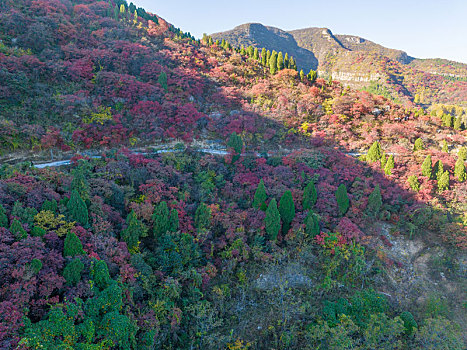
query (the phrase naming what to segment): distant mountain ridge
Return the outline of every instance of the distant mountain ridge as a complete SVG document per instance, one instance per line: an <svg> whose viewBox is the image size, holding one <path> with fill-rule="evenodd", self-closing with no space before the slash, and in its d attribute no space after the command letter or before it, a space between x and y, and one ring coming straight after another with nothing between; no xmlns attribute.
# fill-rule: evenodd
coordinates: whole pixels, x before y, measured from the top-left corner
<svg viewBox="0 0 467 350"><path fill-rule="evenodd" d="M416 93L423 98L419 101L423 104L440 103L455 103L467 106L467 64L441 59L419 59L409 56L405 51L386 47L358 36L350 35L333 34L330 29L314 27L289 31L256 23L246 23L238 26L228 31L210 34L214 40L225 39L233 45L239 47L243 45L285 52L294 57L298 67L307 73L310 69L317 70L320 76L340 80L345 84L357 88L367 88L375 84L388 91L396 100L404 101L414 101Z"/></svg>

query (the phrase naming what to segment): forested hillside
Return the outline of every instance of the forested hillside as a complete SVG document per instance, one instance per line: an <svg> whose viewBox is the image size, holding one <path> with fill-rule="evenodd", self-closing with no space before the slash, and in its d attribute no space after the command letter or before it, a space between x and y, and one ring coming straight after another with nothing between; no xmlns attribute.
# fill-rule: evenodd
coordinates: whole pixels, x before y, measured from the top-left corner
<svg viewBox="0 0 467 350"><path fill-rule="evenodd" d="M5 0L0 8L0 309L0 349L465 349L466 312L467 185L466 110L453 102L435 105L399 104L380 87L373 87L373 92L355 90L335 80L318 78L315 70L301 72L294 54L252 47L235 47L227 41L216 41L210 35L198 40L157 16L124 1ZM60 167L37 166L52 157L71 160L71 165Z"/></svg>

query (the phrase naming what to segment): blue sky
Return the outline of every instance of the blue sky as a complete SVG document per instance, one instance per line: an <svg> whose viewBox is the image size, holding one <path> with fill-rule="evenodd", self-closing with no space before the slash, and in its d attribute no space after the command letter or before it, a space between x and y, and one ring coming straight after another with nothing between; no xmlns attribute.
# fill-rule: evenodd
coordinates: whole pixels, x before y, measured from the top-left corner
<svg viewBox="0 0 467 350"><path fill-rule="evenodd" d="M336 34L344 34L357 35L385 46L406 51L409 55L420 58L430 58L441 57L467 63L467 0L326 0L229 0L167 0L163 1L151 0L134 0L135 4L164 18L184 31L190 32L199 39L203 33L211 33L231 29L237 25L249 22L257 22L287 30L311 27L326 27Z"/></svg>

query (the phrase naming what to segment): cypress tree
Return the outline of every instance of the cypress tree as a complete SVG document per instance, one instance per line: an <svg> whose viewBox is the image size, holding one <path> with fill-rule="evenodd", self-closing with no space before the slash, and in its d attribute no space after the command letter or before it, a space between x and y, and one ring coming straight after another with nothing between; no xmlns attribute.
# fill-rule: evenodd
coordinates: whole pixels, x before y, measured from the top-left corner
<svg viewBox="0 0 467 350"><path fill-rule="evenodd" d="M319 222L317 216L310 210L307 215L305 219L305 233L310 237L314 237L320 233Z"/></svg>
<svg viewBox="0 0 467 350"><path fill-rule="evenodd" d="M91 274L94 284L101 290L103 290L108 287L112 280L111 280L109 272L107 263L103 260L101 260L93 259L91 266Z"/></svg>
<svg viewBox="0 0 467 350"><path fill-rule="evenodd" d="M20 221L16 219L13 219L10 226L9 230L14 236L16 240L21 240L27 237L27 233L24 229Z"/></svg>
<svg viewBox="0 0 467 350"><path fill-rule="evenodd" d="M63 277L65 278L67 286L75 286L81 279L81 275L84 268L84 264L81 262L79 258L75 258L67 264L63 271Z"/></svg>
<svg viewBox="0 0 467 350"><path fill-rule="evenodd" d="M8 225L8 218L6 214L6 211L2 205L0 203L0 227L2 227L6 228Z"/></svg>
<svg viewBox="0 0 467 350"><path fill-rule="evenodd" d="M147 236L147 229L143 222L142 222L137 218L136 213L132 210L128 215L126 221L127 227L123 230L121 234L121 238L127 243L128 248L130 252L134 252L138 247L140 238Z"/></svg>
<svg viewBox="0 0 467 350"><path fill-rule="evenodd" d="M424 150L425 147L424 146L423 140L421 138L417 138L414 143L414 147L413 150L415 151Z"/></svg>
<svg viewBox="0 0 467 350"><path fill-rule="evenodd" d="M433 171L435 175L437 180L439 181L441 177L444 173L444 167L442 162L440 161L442 160L438 160L435 164L433 168Z"/></svg>
<svg viewBox="0 0 467 350"><path fill-rule="evenodd" d="M158 78L158 82L165 91L168 91L167 74L163 71L162 70Z"/></svg>
<svg viewBox="0 0 467 350"><path fill-rule="evenodd" d="M163 201L156 205L152 216L152 220L154 224L154 233L155 237L159 237L166 232L169 228L169 210L166 202L164 201Z"/></svg>
<svg viewBox="0 0 467 350"><path fill-rule="evenodd" d="M420 184L416 175L412 175L408 177L408 182L410 186L414 191L418 192L420 189Z"/></svg>
<svg viewBox="0 0 467 350"><path fill-rule="evenodd" d="M263 66L266 66L267 64L267 52L265 48L262 48L261 55L261 62Z"/></svg>
<svg viewBox="0 0 467 350"><path fill-rule="evenodd" d="M211 210L203 203L201 203L198 207L195 213L195 224L196 228L200 229L204 229L205 228L210 224L211 214Z"/></svg>
<svg viewBox="0 0 467 350"><path fill-rule="evenodd" d="M317 72L312 69L310 69L310 71L307 76L310 82L313 83L314 83L317 77Z"/></svg>
<svg viewBox="0 0 467 350"><path fill-rule="evenodd" d="M252 204L253 208L258 208L264 211L267 207L266 204L267 196L264 184L263 179L261 179L257 187Z"/></svg>
<svg viewBox="0 0 467 350"><path fill-rule="evenodd" d="M458 152L458 157L462 159L464 160L462 161L466 161L467 159L467 148L465 147L461 147Z"/></svg>
<svg viewBox="0 0 467 350"><path fill-rule="evenodd" d="M367 213L372 216L375 217L378 215L382 206L382 199L379 185L375 185L377 186L375 188L368 198Z"/></svg>
<svg viewBox="0 0 467 350"><path fill-rule="evenodd" d="M462 126L462 118L463 117L459 116L455 119L454 124L454 126L453 126L455 130L461 130Z"/></svg>
<svg viewBox="0 0 467 350"><path fill-rule="evenodd" d="M68 232L64 242L63 256L65 257L69 256L73 257L85 254L82 244L80 240L74 232Z"/></svg>
<svg viewBox="0 0 467 350"><path fill-rule="evenodd" d="M75 190L79 195L85 202L89 200L89 194L90 190L88 182L86 179L86 175L88 175L88 172L85 167L85 164L81 163L77 168L73 169L72 174L73 176L70 188L70 192L71 191Z"/></svg>
<svg viewBox="0 0 467 350"><path fill-rule="evenodd" d="M305 76L305 75L303 71L303 69L301 69L299 75L300 73L300 79L303 83Z"/></svg>
<svg viewBox="0 0 467 350"><path fill-rule="evenodd" d="M285 53L284 60L284 68L290 68L289 65L289 58L288 53Z"/></svg>
<svg viewBox="0 0 467 350"><path fill-rule="evenodd" d="M276 240L280 229L280 214L277 208L277 201L273 198L270 202L266 211L264 222L267 235L270 240Z"/></svg>
<svg viewBox="0 0 467 350"><path fill-rule="evenodd" d="M284 69L284 61L282 52L279 52L277 58L277 69L280 70Z"/></svg>
<svg viewBox="0 0 467 350"><path fill-rule="evenodd" d="M232 159L232 162L235 163L240 157L241 153L243 149L243 142L240 136L238 136L236 132L233 132L230 136L227 145L229 148L233 148L233 149L235 153Z"/></svg>
<svg viewBox="0 0 467 350"><path fill-rule="evenodd" d="M177 232L179 228L179 219L178 210L174 208L174 209L171 210L170 214L168 228L169 226L169 232Z"/></svg>
<svg viewBox="0 0 467 350"><path fill-rule="evenodd" d="M382 154L381 153L381 147L378 141L375 141L370 148L367 154L367 160L371 162L372 163L377 161L381 159Z"/></svg>
<svg viewBox="0 0 467 350"><path fill-rule="evenodd" d="M335 195L336 197L337 202L340 215L344 215L348 210L350 205L346 187L343 183L338 188Z"/></svg>
<svg viewBox="0 0 467 350"><path fill-rule="evenodd" d="M73 190L67 205L68 212L71 219L77 222L83 226L88 226L88 209L85 202L80 196L76 190Z"/></svg>
<svg viewBox="0 0 467 350"><path fill-rule="evenodd" d="M277 71L277 55L276 51L273 51L269 60L269 64L270 72L271 74L275 74Z"/></svg>
<svg viewBox="0 0 467 350"><path fill-rule="evenodd" d="M296 63L293 57L290 57L289 63L289 67L290 69L297 70L297 68Z"/></svg>
<svg viewBox="0 0 467 350"><path fill-rule="evenodd" d="M254 49L253 58L256 60L260 59L259 58L259 53L258 48L255 47Z"/></svg>
<svg viewBox="0 0 467 350"><path fill-rule="evenodd" d="M253 58L254 56L254 50L253 46L250 45L247 49L247 53L249 57Z"/></svg>
<svg viewBox="0 0 467 350"><path fill-rule="evenodd" d="M431 179L433 170L432 167L432 160L431 155L428 155L422 164L421 171L422 169L422 175Z"/></svg>
<svg viewBox="0 0 467 350"><path fill-rule="evenodd" d="M385 153L383 152L380 160L381 164L381 169L384 170L387 162L387 157Z"/></svg>
<svg viewBox="0 0 467 350"><path fill-rule="evenodd" d="M310 209L316 204L317 198L317 193L315 185L312 181L307 184L307 185L304 190L303 195L303 209L305 210Z"/></svg>
<svg viewBox="0 0 467 350"><path fill-rule="evenodd" d="M454 173L457 178L459 182L463 182L467 179L466 168L464 162L464 160L460 157L459 156L455 164L455 166Z"/></svg>
<svg viewBox="0 0 467 350"><path fill-rule="evenodd" d="M446 141L447 140L443 140L442 145L442 151L448 153L449 153L449 150L448 145Z"/></svg>
<svg viewBox="0 0 467 350"><path fill-rule="evenodd" d="M293 200L292 194L290 190L287 190L282 196L279 202L279 211L283 224L282 228L285 235L288 231L291 223L295 217L295 206Z"/></svg>
<svg viewBox="0 0 467 350"><path fill-rule="evenodd" d="M392 173L392 169L393 169L395 165L394 160L394 156L392 155L390 155L385 165L385 166L384 170L386 175L391 175Z"/></svg>
<svg viewBox="0 0 467 350"><path fill-rule="evenodd" d="M45 200L41 207L41 211L50 211L54 213L56 213L58 209L58 205L56 200L50 200L52 201Z"/></svg>
<svg viewBox="0 0 467 350"><path fill-rule="evenodd" d="M439 177L438 182L438 189L439 191L443 191L449 189L449 173L450 172L446 171Z"/></svg>

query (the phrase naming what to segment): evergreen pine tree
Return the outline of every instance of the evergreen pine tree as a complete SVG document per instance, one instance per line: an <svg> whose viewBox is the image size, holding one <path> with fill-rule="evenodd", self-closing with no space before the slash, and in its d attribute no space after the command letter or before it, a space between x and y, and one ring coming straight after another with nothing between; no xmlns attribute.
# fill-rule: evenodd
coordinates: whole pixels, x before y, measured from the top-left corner
<svg viewBox="0 0 467 350"><path fill-rule="evenodd" d="M269 66L269 62L270 60L271 54L270 50L267 50L266 57L266 66Z"/></svg>
<svg viewBox="0 0 467 350"><path fill-rule="evenodd" d="M439 191L443 191L449 189L449 173L450 172L446 171L439 177L438 182L438 189Z"/></svg>
<svg viewBox="0 0 467 350"><path fill-rule="evenodd" d="M301 69L299 75L300 73L300 79L303 83L305 76L305 75L303 71L303 69Z"/></svg>
<svg viewBox="0 0 467 350"><path fill-rule="evenodd" d="M169 220L169 226L168 224L169 230L167 231L172 232L177 232L179 228L179 219L178 210L174 208L174 209L171 210Z"/></svg>
<svg viewBox="0 0 467 350"><path fill-rule="evenodd" d="M164 201L163 201L156 205L152 216L152 220L154 224L154 228L153 232L155 237L159 237L166 232L169 228L169 210L166 202Z"/></svg>
<svg viewBox="0 0 467 350"><path fill-rule="evenodd" d="M454 173L457 178L459 182L464 182L467 178L465 163L464 164L465 161L460 157L459 156L455 164L455 166Z"/></svg>
<svg viewBox="0 0 467 350"><path fill-rule="evenodd" d="M458 152L458 157L464 160L465 162L467 159L467 147L461 147Z"/></svg>
<svg viewBox="0 0 467 350"><path fill-rule="evenodd" d="M310 210L307 215L305 219L305 233L310 237L314 237L320 233L319 222L317 216L312 212L314 211Z"/></svg>
<svg viewBox="0 0 467 350"><path fill-rule="evenodd" d="M382 206L382 199L379 185L376 185L375 189L373 191L368 198L367 211L367 213L371 216L376 217L379 213Z"/></svg>
<svg viewBox="0 0 467 350"><path fill-rule="evenodd" d="M259 58L259 53L258 48L255 47L254 49L253 58L256 60L260 59Z"/></svg>
<svg viewBox="0 0 467 350"><path fill-rule="evenodd" d="M133 252L138 248L140 237L147 237L147 229L146 225L138 219L136 213L132 210L128 215L126 221L127 227L123 230L121 234L121 239L127 243L128 251Z"/></svg>
<svg viewBox="0 0 467 350"><path fill-rule="evenodd" d="M425 147L424 146L423 140L421 138L417 138L414 143L414 147L413 150L415 151L424 150Z"/></svg>
<svg viewBox="0 0 467 350"><path fill-rule="evenodd" d="M165 91L168 91L167 74L163 71L162 70L158 78L158 83L162 86Z"/></svg>
<svg viewBox="0 0 467 350"><path fill-rule="evenodd" d="M76 190L72 190L70 198L67 204L68 214L71 219L86 227L88 224L88 209L85 203Z"/></svg>
<svg viewBox="0 0 467 350"><path fill-rule="evenodd" d="M120 14L119 9L117 5L114 7L114 19L117 20L119 19L119 12Z"/></svg>
<svg viewBox="0 0 467 350"><path fill-rule="evenodd" d="M279 202L279 212L283 223L282 227L284 235L289 231L290 225L295 217L295 206L293 200L292 194L290 190L287 190L282 196Z"/></svg>
<svg viewBox="0 0 467 350"><path fill-rule="evenodd" d="M448 145L446 141L447 140L443 140L442 145L442 151L448 153L449 153L449 150Z"/></svg>
<svg viewBox="0 0 467 350"><path fill-rule="evenodd" d="M261 179L257 187L252 204L253 208L258 208L264 211L267 207L266 204L267 196L263 180Z"/></svg>
<svg viewBox="0 0 467 350"><path fill-rule="evenodd" d="M75 258L67 264L63 271L63 277L65 278L67 286L75 286L81 279L81 275L84 268L84 264L81 262L79 258Z"/></svg>
<svg viewBox="0 0 467 350"><path fill-rule="evenodd" d="M269 60L269 64L270 72L271 74L275 74L277 71L277 55L276 51L273 51Z"/></svg>
<svg viewBox="0 0 467 350"><path fill-rule="evenodd" d="M444 167L442 162L440 161L442 160L438 160L435 164L434 168L433 166L433 171L436 177L437 181L439 181L441 177L444 173Z"/></svg>
<svg viewBox="0 0 467 350"><path fill-rule="evenodd" d="M461 116L457 116L454 122L454 126L453 126L455 130L461 130L462 128L462 118Z"/></svg>
<svg viewBox="0 0 467 350"><path fill-rule="evenodd" d="M393 155L390 155L385 165L384 171L386 175L390 175L392 174L392 170L394 167L395 166L394 157Z"/></svg>
<svg viewBox="0 0 467 350"><path fill-rule="evenodd" d="M422 164L421 171L422 169L422 175L431 179L433 170L432 167L432 160L431 155L428 155Z"/></svg>
<svg viewBox="0 0 467 350"><path fill-rule="evenodd" d="M264 222L267 235L270 240L276 240L280 229L280 214L278 209L276 200L273 198L270 202L266 211Z"/></svg>
<svg viewBox="0 0 467 350"><path fill-rule="evenodd" d="M344 215L348 210L350 205L346 186L342 183L338 188L335 195L336 197L337 202L340 215Z"/></svg>
<svg viewBox="0 0 467 350"><path fill-rule="evenodd" d="M24 229L20 221L16 219L13 219L10 226L9 231L12 233L16 240L21 240L27 237L27 233Z"/></svg>
<svg viewBox="0 0 467 350"><path fill-rule="evenodd" d="M387 157L385 153L386 152L382 152L382 155L380 160L381 164L381 169L384 170L387 162Z"/></svg>
<svg viewBox="0 0 467 350"><path fill-rule="evenodd" d="M261 62L263 66L266 66L267 64L267 52L265 48L262 48L261 55Z"/></svg>
<svg viewBox="0 0 467 350"><path fill-rule="evenodd" d="M285 53L284 60L284 68L289 68L289 58L288 53Z"/></svg>
<svg viewBox="0 0 467 350"><path fill-rule="evenodd" d="M317 191L315 185L313 181L310 181L305 188L303 194L303 209L305 210L310 209L316 204L317 198Z"/></svg>
<svg viewBox="0 0 467 350"><path fill-rule="evenodd" d="M284 68L284 61L282 52L279 52L277 58L277 69L279 70L283 70Z"/></svg>
<svg viewBox="0 0 467 350"><path fill-rule="evenodd" d="M230 136L227 145L228 147L233 149L235 153L232 159L233 164L234 163L239 159L243 149L243 142L240 136L238 136L236 132L233 132Z"/></svg>
<svg viewBox="0 0 467 350"><path fill-rule="evenodd" d="M80 165L71 171L73 176L70 188L70 192L71 191L75 190L79 195L85 202L89 200L89 195L90 191L89 184L86 178L89 174L84 163L80 163Z"/></svg>
<svg viewBox="0 0 467 350"><path fill-rule="evenodd" d="M101 291L107 288L112 281L109 271L107 263L103 260L101 260L93 259L92 263L91 264L91 274L94 285L98 287Z"/></svg>
<svg viewBox="0 0 467 350"><path fill-rule="evenodd" d="M63 255L65 257L69 256L74 257L76 256L85 254L82 244L80 240L74 232L68 232L64 242Z"/></svg>
<svg viewBox="0 0 467 350"><path fill-rule="evenodd" d="M420 184L417 176L416 175L412 175L408 177L408 182L410 186L412 189L413 190L417 192L420 190Z"/></svg>
<svg viewBox="0 0 467 350"><path fill-rule="evenodd" d="M312 83L314 83L317 77L317 72L312 69L310 69L310 71L307 76L309 81Z"/></svg>
<svg viewBox="0 0 467 350"><path fill-rule="evenodd" d="M203 203L201 203L198 207L195 213L195 224L196 228L201 229L203 229L209 226L211 218L211 211L209 207L208 207Z"/></svg>
<svg viewBox="0 0 467 350"><path fill-rule="evenodd" d="M293 57L290 57L289 64L289 69L297 70L297 66L295 61Z"/></svg>
<svg viewBox="0 0 467 350"><path fill-rule="evenodd" d="M375 141L370 148L367 154L367 160L372 163L377 161L381 159L382 154L381 153L381 147L378 141Z"/></svg>
<svg viewBox="0 0 467 350"><path fill-rule="evenodd" d="M0 203L0 227L2 227L6 228L8 225L8 218L6 214L6 211L2 205Z"/></svg>

